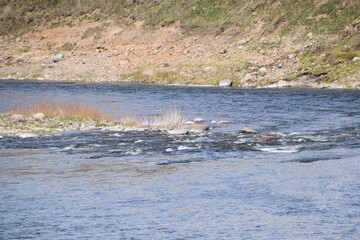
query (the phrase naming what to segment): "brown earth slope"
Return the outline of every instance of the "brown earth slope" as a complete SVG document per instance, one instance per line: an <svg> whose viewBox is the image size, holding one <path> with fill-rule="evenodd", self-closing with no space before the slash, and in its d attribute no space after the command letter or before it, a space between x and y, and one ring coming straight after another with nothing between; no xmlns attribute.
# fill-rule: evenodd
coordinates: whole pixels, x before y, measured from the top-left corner
<svg viewBox="0 0 360 240"><path fill-rule="evenodd" d="M311 28L301 24L293 27L291 33L284 34L280 29L283 23L279 21L278 26L269 31L269 21L260 18L249 23L243 32L235 25L224 26L214 25L192 29L184 26L184 21L179 20L165 24L158 24L150 28L145 19L126 18L126 24L121 24L112 18L97 19L92 17L69 16L56 18L56 26L46 21L23 34L1 35L0 78L11 79L64 80L73 81L131 81L151 83L217 85L222 79L231 79L235 86L246 87L337 87L360 88L360 19L353 20L336 33L319 34L311 31ZM55 63L52 58L57 54L64 54L63 60ZM319 21L329 16L319 14L315 16ZM282 1L274 1L272 8L276 9ZM86 16L95 16L100 10L95 10ZM314 4L322 5L329 1L318 1Z"/></svg>

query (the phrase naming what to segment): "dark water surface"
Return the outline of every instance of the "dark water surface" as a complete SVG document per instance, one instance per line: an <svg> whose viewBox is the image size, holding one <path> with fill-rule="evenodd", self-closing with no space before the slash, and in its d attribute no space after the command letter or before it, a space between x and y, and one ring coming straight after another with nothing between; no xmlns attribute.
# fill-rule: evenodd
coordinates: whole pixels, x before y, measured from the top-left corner
<svg viewBox="0 0 360 240"><path fill-rule="evenodd" d="M22 139L15 137L0 137L0 239L360 239L360 92L340 90L253 90L113 84L30 83L10 81L0 81L0 113L14 108L41 101L85 103L99 108L105 113L116 116L129 115L144 117L155 114L173 107L181 107L191 118L202 117L212 128L210 132L202 135L174 136L160 132L115 132L98 130L45 135L35 138ZM246 135L237 133L245 126L253 128L261 132L256 135ZM262 141L261 136L281 132L281 138L269 141ZM211 124L212 120L230 120L232 124L222 126Z"/></svg>

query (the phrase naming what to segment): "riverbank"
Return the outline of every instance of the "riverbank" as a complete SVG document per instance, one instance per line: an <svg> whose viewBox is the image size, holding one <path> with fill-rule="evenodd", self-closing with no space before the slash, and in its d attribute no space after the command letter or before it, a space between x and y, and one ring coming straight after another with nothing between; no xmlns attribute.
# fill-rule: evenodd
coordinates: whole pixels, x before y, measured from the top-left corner
<svg viewBox="0 0 360 240"><path fill-rule="evenodd" d="M27 28L21 27L22 33L0 34L0 47L2 51L0 58L0 78L5 79L92 82L118 82L122 81L155 84L208 85L216 86L223 80L227 79L232 82L232 86L244 88L287 87L328 88L343 88L356 89L360 88L360 49L359 45L360 21L356 12L349 11L357 5L350 1L343 4L322 2L315 6L313 12L307 12L305 6L296 6L313 21L302 22L286 15L276 26L271 20L281 16L274 15L276 11L289 6L275 5L272 10L255 2L253 10L248 15L242 14L235 16L230 10L233 6L229 6L228 17L235 18L227 24L214 19L209 22L198 21L198 27L190 26L187 20L177 20L150 25L152 16L116 19L109 13L103 15L97 10L80 15L76 14L65 17L55 17L50 21L39 22ZM128 8L146 6L136 3ZM326 6L334 10L323 13ZM333 15L339 7L343 11ZM156 7L163 8L162 4L158 5L154 3ZM322 23L325 18L329 23ZM103 17L94 18L99 15Z"/></svg>

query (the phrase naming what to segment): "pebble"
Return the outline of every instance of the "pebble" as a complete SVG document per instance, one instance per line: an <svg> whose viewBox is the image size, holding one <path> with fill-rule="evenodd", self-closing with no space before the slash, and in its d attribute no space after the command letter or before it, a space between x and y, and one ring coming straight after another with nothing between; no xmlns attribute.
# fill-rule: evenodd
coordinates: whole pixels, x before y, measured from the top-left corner
<svg viewBox="0 0 360 240"><path fill-rule="evenodd" d="M257 133L257 131L248 127L244 127L240 132L240 133L249 134L253 134Z"/></svg>

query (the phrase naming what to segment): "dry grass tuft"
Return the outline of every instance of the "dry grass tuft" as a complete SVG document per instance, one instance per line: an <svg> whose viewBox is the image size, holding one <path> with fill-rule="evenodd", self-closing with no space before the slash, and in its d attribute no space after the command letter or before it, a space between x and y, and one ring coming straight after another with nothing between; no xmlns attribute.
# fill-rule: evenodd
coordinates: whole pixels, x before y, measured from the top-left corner
<svg viewBox="0 0 360 240"><path fill-rule="evenodd" d="M98 109L88 106L80 104L65 104L45 103L38 103L26 108L22 108L14 110L13 112L29 116L36 113L43 113L47 116L53 117L56 116L71 118L75 117L98 118L102 118L103 116Z"/></svg>
<svg viewBox="0 0 360 240"><path fill-rule="evenodd" d="M142 120L142 124L151 127L149 128L162 129L173 129L182 125L187 121L187 117L184 112L180 109L179 108L175 108L167 111L163 113L157 115L150 119Z"/></svg>

